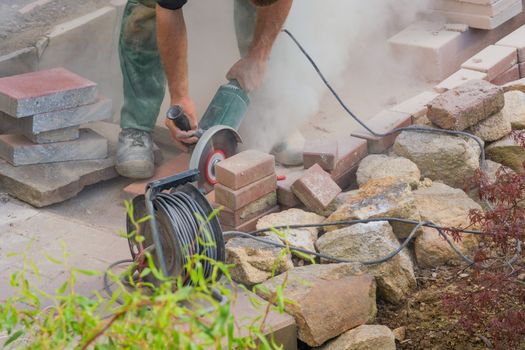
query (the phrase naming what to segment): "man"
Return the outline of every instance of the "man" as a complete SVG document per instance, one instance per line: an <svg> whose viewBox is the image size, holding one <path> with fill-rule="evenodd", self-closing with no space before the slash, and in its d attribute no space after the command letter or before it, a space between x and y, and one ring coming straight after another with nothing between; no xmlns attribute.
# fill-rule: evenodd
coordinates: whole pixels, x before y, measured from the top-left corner
<svg viewBox="0 0 525 350"><path fill-rule="evenodd" d="M195 107L188 90L187 34L182 9L187 0L128 0L124 13L119 44L119 50L124 83L124 102L121 113L121 130L118 146L116 168L121 175L132 178L150 178L154 172L153 144L151 133L154 127L165 92L166 78L172 105L180 105L190 120L193 130L188 132L180 131L169 119L165 122L177 146L184 151L188 150L187 145L198 141L193 135L197 125ZM234 6L235 28L239 48L242 58L234 64L227 74L227 79L236 79L247 92L252 91L260 86L265 74L268 60L273 44L289 13L293 0L235 0Z"/></svg>

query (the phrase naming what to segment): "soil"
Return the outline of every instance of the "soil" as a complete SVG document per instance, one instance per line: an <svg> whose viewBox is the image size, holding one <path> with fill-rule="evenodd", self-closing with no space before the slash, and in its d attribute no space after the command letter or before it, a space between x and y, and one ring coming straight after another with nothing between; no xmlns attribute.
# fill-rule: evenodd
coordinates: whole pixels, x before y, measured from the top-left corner
<svg viewBox="0 0 525 350"><path fill-rule="evenodd" d="M26 47L32 46L44 35L56 25L62 23L110 4L110 0L52 0L25 13L21 13L20 10L29 4L36 2L36 0L0 0L0 56Z"/></svg>

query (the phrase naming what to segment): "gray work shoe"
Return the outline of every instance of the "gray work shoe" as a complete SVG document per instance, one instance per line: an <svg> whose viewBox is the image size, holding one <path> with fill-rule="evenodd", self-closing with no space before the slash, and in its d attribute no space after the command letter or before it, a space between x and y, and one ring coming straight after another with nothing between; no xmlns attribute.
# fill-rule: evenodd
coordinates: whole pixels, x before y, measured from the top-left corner
<svg viewBox="0 0 525 350"><path fill-rule="evenodd" d="M153 143L151 133L145 131L129 128L125 129L122 129L119 135L119 139L115 167L117 172L122 176L135 179L146 179L153 176L155 167L154 164L154 160Z"/></svg>

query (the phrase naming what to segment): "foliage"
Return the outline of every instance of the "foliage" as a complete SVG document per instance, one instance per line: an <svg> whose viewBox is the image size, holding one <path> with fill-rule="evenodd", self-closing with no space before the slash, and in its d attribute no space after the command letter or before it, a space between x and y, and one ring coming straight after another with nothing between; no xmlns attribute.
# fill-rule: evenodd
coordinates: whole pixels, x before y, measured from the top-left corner
<svg viewBox="0 0 525 350"><path fill-rule="evenodd" d="M39 268L24 255L24 268L11 276L10 283L15 291L14 295L0 305L0 335L7 335L7 339L0 347L35 349L181 349L273 349L280 348L263 334L268 314L273 308L270 303L262 307L263 314L246 324L234 318L230 308L240 290L232 284L227 265L214 261L212 278L205 278L202 262L208 258L201 256L193 256L187 266L188 276L182 276L176 279L166 279L155 266L153 257L147 249L143 251L143 259L137 259L142 266L137 273L137 265L133 264L122 274L109 273L112 289L108 297L96 292L91 296L82 295L76 290L78 275L99 276L99 272L71 267L68 262L69 255L64 247L63 258L47 257L52 263L61 264L68 272L68 278L55 293L48 293L29 281L28 272L40 276ZM148 217L137 221L131 219L136 229L128 235L140 243L144 241L140 233L140 226ZM278 304L278 310L282 312L284 307L282 294L276 293L271 303ZM228 299L225 303L213 298L217 291ZM134 211L128 202L128 215ZM150 283L152 275L159 283ZM191 285L186 284L188 277L192 281Z"/></svg>
<svg viewBox="0 0 525 350"><path fill-rule="evenodd" d="M473 210L470 214L471 225L481 230L479 244L475 252L472 278L460 284L457 293L445 295L444 306L449 313L458 317L460 325L472 334L476 334L488 344L492 344L496 349L516 349L525 344L525 257L521 244L525 238L525 173L516 173L507 168L501 167L497 172L495 181L491 182L483 172L478 173L474 180L479 187L480 198L486 200L489 204L485 210Z"/></svg>

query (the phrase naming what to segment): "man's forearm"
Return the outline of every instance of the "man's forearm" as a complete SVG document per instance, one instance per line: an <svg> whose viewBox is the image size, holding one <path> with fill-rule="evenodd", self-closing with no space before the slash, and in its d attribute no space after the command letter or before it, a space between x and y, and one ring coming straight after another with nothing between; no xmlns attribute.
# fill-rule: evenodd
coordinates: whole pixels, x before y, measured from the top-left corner
<svg viewBox="0 0 525 350"><path fill-rule="evenodd" d="M266 60L269 56L273 45L286 20L291 8L293 0L280 0L271 6L261 7L257 7L257 17L253 40L249 50L248 55L257 58Z"/></svg>
<svg viewBox="0 0 525 350"><path fill-rule="evenodd" d="M174 101L188 96L188 64L187 60L188 56L187 49L188 47L186 27L183 15L182 9L176 10L171 10L165 9L157 5L156 13L157 15L157 44L168 81L169 91L172 101Z"/></svg>

